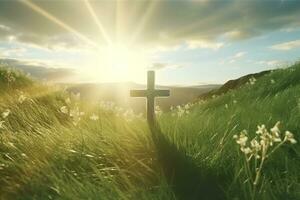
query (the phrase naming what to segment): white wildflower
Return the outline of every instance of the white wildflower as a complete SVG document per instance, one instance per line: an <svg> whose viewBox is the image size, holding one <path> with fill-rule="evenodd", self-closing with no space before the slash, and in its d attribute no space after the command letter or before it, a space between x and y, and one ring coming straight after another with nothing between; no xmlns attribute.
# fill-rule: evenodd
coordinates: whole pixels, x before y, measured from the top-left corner
<svg viewBox="0 0 300 200"><path fill-rule="evenodd" d="M228 104L225 104L225 108L228 109Z"/></svg>
<svg viewBox="0 0 300 200"><path fill-rule="evenodd" d="M68 114L68 108L66 106L62 106L60 109L60 113L61 112L65 114Z"/></svg>
<svg viewBox="0 0 300 200"><path fill-rule="evenodd" d="M258 134L264 134L267 130L264 124L260 126L258 124L257 129L259 129L255 132Z"/></svg>
<svg viewBox="0 0 300 200"><path fill-rule="evenodd" d="M273 79L271 79L271 84L275 84L275 80Z"/></svg>
<svg viewBox="0 0 300 200"><path fill-rule="evenodd" d="M241 147L240 150L247 155L248 154L249 154L253 151L248 147Z"/></svg>
<svg viewBox="0 0 300 200"><path fill-rule="evenodd" d="M292 134L290 131L286 131L285 134L285 136L284 141L288 141L292 144L296 144L297 142L294 138L293 132Z"/></svg>
<svg viewBox="0 0 300 200"><path fill-rule="evenodd" d="M19 95L18 101L19 103L23 103L27 98L22 92L20 96Z"/></svg>
<svg viewBox="0 0 300 200"><path fill-rule="evenodd" d="M162 111L159 106L155 106L155 114L159 116L161 116L163 112Z"/></svg>
<svg viewBox="0 0 300 200"><path fill-rule="evenodd" d="M254 85L256 81L256 78L252 77L249 79L249 83L252 85Z"/></svg>
<svg viewBox="0 0 300 200"><path fill-rule="evenodd" d="M247 134L247 133L245 130L241 132L240 136L236 139L236 143L240 145L241 147L246 146L246 143L248 139Z"/></svg>
<svg viewBox="0 0 300 200"><path fill-rule="evenodd" d="M190 104L186 104L184 107L184 109L188 110L190 108Z"/></svg>
<svg viewBox="0 0 300 200"><path fill-rule="evenodd" d="M90 117L91 120L96 121L99 119L99 116L95 114L92 114Z"/></svg>
<svg viewBox="0 0 300 200"><path fill-rule="evenodd" d="M256 139L252 139L250 143L252 149L256 152L260 151L261 150L261 146L257 140Z"/></svg>
<svg viewBox="0 0 300 200"><path fill-rule="evenodd" d="M67 150L72 153L76 153L78 152L72 149Z"/></svg>
<svg viewBox="0 0 300 200"><path fill-rule="evenodd" d="M4 119L8 117L11 112L9 109L6 109L2 114L2 118L4 118Z"/></svg>
<svg viewBox="0 0 300 200"><path fill-rule="evenodd" d="M270 130L272 134L272 141L275 142L281 142L280 133L279 127L280 123L281 122L277 122L274 127L270 129Z"/></svg>

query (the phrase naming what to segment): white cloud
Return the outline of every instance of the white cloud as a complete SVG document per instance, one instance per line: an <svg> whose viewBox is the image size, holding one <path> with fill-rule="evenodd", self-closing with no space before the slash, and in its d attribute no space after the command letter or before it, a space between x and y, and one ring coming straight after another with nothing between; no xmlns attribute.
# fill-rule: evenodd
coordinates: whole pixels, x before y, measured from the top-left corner
<svg viewBox="0 0 300 200"><path fill-rule="evenodd" d="M0 51L0 56L8 58L13 58L23 56L24 54L27 50L25 48L17 47L19 48L15 48L3 49L4 48L0 49L1 53Z"/></svg>
<svg viewBox="0 0 300 200"><path fill-rule="evenodd" d="M218 63L222 65L227 63L231 64L234 63L238 60L245 56L247 53L248 52L241 51L243 52L238 52L232 56L227 58L228 59L222 60Z"/></svg>
<svg viewBox="0 0 300 200"><path fill-rule="evenodd" d="M243 57L247 52L239 52L235 54L232 58L236 58L235 59Z"/></svg>
<svg viewBox="0 0 300 200"><path fill-rule="evenodd" d="M274 45L269 48L276 50L281 50L285 51L290 50L295 48L299 48L300 46L300 40L296 40L288 42L287 42Z"/></svg>
<svg viewBox="0 0 300 200"><path fill-rule="evenodd" d="M278 66L286 64L286 61L278 60L262 60L264 61L259 61L255 63L266 66Z"/></svg>
<svg viewBox="0 0 300 200"><path fill-rule="evenodd" d="M192 40L187 42L188 48L193 49L199 48L203 48L217 50L223 47L224 45L224 43L220 42L207 41L203 40Z"/></svg>
<svg viewBox="0 0 300 200"><path fill-rule="evenodd" d="M0 25L0 30L9 31L11 30L11 28L5 25L1 24Z"/></svg>

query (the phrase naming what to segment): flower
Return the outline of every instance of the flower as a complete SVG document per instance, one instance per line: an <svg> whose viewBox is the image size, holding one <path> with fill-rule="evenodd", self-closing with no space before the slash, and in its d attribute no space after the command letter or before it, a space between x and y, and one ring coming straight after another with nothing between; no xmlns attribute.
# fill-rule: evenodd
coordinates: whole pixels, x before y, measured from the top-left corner
<svg viewBox="0 0 300 200"><path fill-rule="evenodd" d="M90 117L91 120L95 121L99 119L99 116L95 114L92 114Z"/></svg>
<svg viewBox="0 0 300 200"><path fill-rule="evenodd" d="M62 106L60 109L60 113L61 112L65 114L68 114L68 108L66 106Z"/></svg>
<svg viewBox="0 0 300 200"><path fill-rule="evenodd" d="M27 98L22 92L18 99L19 103L23 103Z"/></svg>
<svg viewBox="0 0 300 200"><path fill-rule="evenodd" d="M252 85L254 85L256 81L256 78L252 77L249 79L249 83Z"/></svg>
<svg viewBox="0 0 300 200"><path fill-rule="evenodd" d="M297 142L294 138L293 132L292 134L290 131L286 131L285 134L285 136L284 141L288 141L292 144L296 144Z"/></svg>
<svg viewBox="0 0 300 200"><path fill-rule="evenodd" d="M271 79L271 84L275 84L275 80L273 79Z"/></svg>
<svg viewBox="0 0 300 200"><path fill-rule="evenodd" d="M248 178L254 176L252 184L255 186L257 185L261 176L261 172L263 168L264 162L271 155L280 147L287 141L294 144L298 142L294 139L294 135L289 131L285 131L285 136L283 141L280 136L280 131L279 127L280 123L279 121L270 129L270 133L267 129L265 125L259 125L258 124L256 134L259 136L255 136L250 142L250 146L247 142L248 138L247 130L243 130L239 135L234 135L232 139L235 139L237 144L239 144L240 151L244 153L245 160L247 164L250 171ZM251 162L251 159L255 159L255 162ZM258 142L257 137L261 138ZM252 165L254 166L249 166Z"/></svg>
<svg viewBox="0 0 300 200"><path fill-rule="evenodd" d="M272 138L271 138L273 142L281 142L280 133L279 127L280 123L279 121L278 121L273 128L270 129L272 136Z"/></svg>
<svg viewBox="0 0 300 200"><path fill-rule="evenodd" d="M247 143L248 137L245 135L247 135L247 131L245 130L243 130L239 136L239 137L236 138L236 143L240 145L242 147L246 146L246 141Z"/></svg>
<svg viewBox="0 0 300 200"><path fill-rule="evenodd" d="M2 118L7 118L9 115L11 111L8 109L6 109L2 114Z"/></svg>
<svg viewBox="0 0 300 200"><path fill-rule="evenodd" d="M252 152L252 150L248 147L241 147L240 150L247 155L248 154Z"/></svg>
<svg viewBox="0 0 300 200"><path fill-rule="evenodd" d="M252 149L256 151L254 152L257 152L261 150L261 146L258 141L254 138L254 139L251 140L250 143Z"/></svg>
<svg viewBox="0 0 300 200"><path fill-rule="evenodd" d="M258 134L264 134L267 130L264 124L263 123L260 127L258 124L257 129L259 129L255 132Z"/></svg>
<svg viewBox="0 0 300 200"><path fill-rule="evenodd" d="M159 106L155 106L155 114L159 116L161 116L163 112L162 111Z"/></svg>

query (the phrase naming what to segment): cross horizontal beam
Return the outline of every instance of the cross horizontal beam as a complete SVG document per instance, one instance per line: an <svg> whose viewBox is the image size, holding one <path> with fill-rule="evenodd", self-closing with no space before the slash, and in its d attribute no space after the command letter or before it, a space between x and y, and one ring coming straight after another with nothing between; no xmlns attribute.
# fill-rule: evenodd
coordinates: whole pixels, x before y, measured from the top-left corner
<svg viewBox="0 0 300 200"><path fill-rule="evenodd" d="M154 114L155 108L154 110L155 102L155 97L165 97L170 96L170 91L168 90L156 90L155 87L155 72L153 71L148 71L147 76L147 89L145 90L131 90L130 92L130 96L133 97L146 97L147 99L147 119L149 126L153 128L155 123L155 112Z"/></svg>
<svg viewBox="0 0 300 200"><path fill-rule="evenodd" d="M152 90L154 91L148 90L131 90L130 92L130 96L133 97L165 97L170 96L170 91L168 90Z"/></svg>

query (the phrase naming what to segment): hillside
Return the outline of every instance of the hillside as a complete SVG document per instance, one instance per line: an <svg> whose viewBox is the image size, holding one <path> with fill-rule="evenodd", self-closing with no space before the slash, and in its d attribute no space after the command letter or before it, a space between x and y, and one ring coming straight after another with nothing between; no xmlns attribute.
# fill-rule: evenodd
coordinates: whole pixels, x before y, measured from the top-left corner
<svg viewBox="0 0 300 200"><path fill-rule="evenodd" d="M271 72L270 70L266 71L263 71L258 73L250 74L243 76L237 79L227 81L225 84L218 88L210 90L211 91L199 95L199 99L207 99L217 95L221 95L227 93L228 91L236 89L248 83L249 84L253 84L255 80Z"/></svg>
<svg viewBox="0 0 300 200"><path fill-rule="evenodd" d="M77 95L68 92L59 87L35 84L21 85L13 72L14 87L10 86L0 73L1 86L6 85L7 93L0 95L0 199L200 199L300 199L300 150L299 146L300 134L300 63L289 68L276 70L256 79L252 84L247 84L209 100L192 103L174 109L170 112L157 112L158 121L166 140L161 141L159 146L152 141L145 119L140 116L109 103L89 103ZM232 137L247 129L249 138L255 137L257 125L265 124L268 129L279 121L281 122L280 131L288 130L294 134L297 144L284 143L276 152L265 161L260 178L260 182L253 188L251 172L252 162L245 162L245 156ZM191 189L199 192L190 193Z"/></svg>

